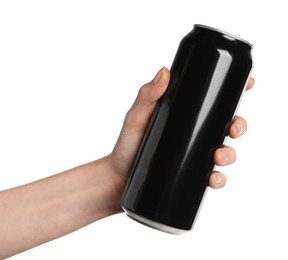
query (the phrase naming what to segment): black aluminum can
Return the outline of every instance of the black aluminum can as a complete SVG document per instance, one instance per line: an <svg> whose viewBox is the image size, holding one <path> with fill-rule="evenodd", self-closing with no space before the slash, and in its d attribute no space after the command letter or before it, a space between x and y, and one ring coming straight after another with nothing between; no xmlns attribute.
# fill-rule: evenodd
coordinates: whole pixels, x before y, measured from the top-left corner
<svg viewBox="0 0 288 260"><path fill-rule="evenodd" d="M168 233L179 234L185 231L191 230L214 166L213 157L214 151L224 143L230 123L235 113L249 78L252 67L251 44L235 36L207 26L199 25L194 25L194 29L183 38L180 44L171 68L171 78L168 88L157 104L152 116L145 136L136 159L122 199L122 206L128 216L137 221L146 225Z"/></svg>

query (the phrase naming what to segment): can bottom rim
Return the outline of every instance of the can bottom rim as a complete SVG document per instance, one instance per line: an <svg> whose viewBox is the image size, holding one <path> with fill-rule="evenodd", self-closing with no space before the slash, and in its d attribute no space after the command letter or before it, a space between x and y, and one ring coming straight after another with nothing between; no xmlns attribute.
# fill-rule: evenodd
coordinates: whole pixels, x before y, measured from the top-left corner
<svg viewBox="0 0 288 260"><path fill-rule="evenodd" d="M161 223L156 222L147 218L146 218L134 213L127 209L122 206L127 216L134 220L151 228L153 228L159 231L165 232L170 234L179 235L188 231L190 230L184 230L175 228Z"/></svg>

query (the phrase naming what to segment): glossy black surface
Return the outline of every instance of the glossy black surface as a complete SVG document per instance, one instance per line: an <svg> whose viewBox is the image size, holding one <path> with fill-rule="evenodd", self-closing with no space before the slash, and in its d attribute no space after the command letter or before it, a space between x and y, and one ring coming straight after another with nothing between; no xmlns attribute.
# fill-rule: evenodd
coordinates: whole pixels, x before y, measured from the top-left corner
<svg viewBox="0 0 288 260"><path fill-rule="evenodd" d="M147 132L135 163L122 200L122 207L128 211L156 222L182 230L190 230L194 220L207 185L209 177L214 166L213 155L215 149L223 144L229 123L233 117L252 67L251 46L245 42L224 33L196 25L193 30L182 39L175 58L171 68L171 79L167 91L158 103L150 122Z"/></svg>

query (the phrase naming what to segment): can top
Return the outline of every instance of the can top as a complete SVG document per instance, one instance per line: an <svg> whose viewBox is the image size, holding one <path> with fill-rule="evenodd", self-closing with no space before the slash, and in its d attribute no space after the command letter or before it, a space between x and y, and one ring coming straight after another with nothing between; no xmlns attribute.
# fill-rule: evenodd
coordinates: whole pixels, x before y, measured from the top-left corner
<svg viewBox="0 0 288 260"><path fill-rule="evenodd" d="M195 24L194 27L198 27L210 30L213 30L214 31L222 34L228 38L236 39L248 45L252 48L253 48L253 45L247 41L241 38L226 32L212 27L200 24Z"/></svg>

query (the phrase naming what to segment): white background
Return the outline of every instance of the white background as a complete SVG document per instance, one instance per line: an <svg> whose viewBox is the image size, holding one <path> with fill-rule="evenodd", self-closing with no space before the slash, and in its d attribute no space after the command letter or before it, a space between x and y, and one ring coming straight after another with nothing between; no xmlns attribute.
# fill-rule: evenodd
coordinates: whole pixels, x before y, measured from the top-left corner
<svg viewBox="0 0 288 260"><path fill-rule="evenodd" d="M238 113L248 120L249 130L244 136L236 140L229 140L227 144L237 149L238 159L236 163L220 170L227 175L227 186L220 190L209 190L193 231L180 236L168 235L145 227L131 220L123 214L106 218L72 234L26 252L12 258L16 260L27 259L208 259L287 259L288 210L287 165L287 78L288 42L286 1L230 1L226 0L212 1L125 1L66 1L62 0L38 1L0 1L0 189L5 189L36 180L96 159L110 152L117 138L126 112L132 103L141 85L151 80L162 66L170 67L181 38L190 31L195 23L206 24L232 33L253 43L255 88L245 94Z"/></svg>

